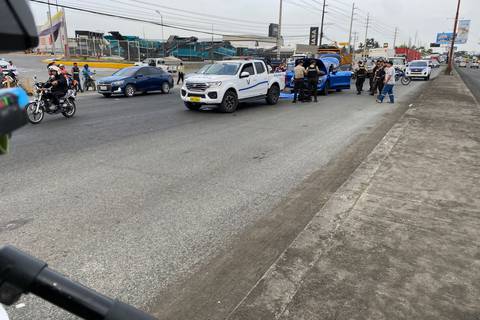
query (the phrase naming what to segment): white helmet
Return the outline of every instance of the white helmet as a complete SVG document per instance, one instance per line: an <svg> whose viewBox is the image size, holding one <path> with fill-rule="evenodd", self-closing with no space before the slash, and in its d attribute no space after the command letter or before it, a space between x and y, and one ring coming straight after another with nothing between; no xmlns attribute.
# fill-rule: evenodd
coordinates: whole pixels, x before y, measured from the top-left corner
<svg viewBox="0 0 480 320"><path fill-rule="evenodd" d="M51 66L47 69L50 71L57 71L55 72L60 73L60 71L59 67L58 67L54 65Z"/></svg>

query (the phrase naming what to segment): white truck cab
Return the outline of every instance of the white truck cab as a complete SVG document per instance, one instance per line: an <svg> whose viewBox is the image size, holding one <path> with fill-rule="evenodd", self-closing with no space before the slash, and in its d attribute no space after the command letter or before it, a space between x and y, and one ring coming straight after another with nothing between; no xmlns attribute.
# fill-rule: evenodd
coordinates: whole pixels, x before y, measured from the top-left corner
<svg viewBox="0 0 480 320"><path fill-rule="evenodd" d="M185 82L181 89L181 97L184 102L186 107L191 110L198 110L204 105L216 105L219 111L228 113L233 112L237 109L239 102L259 100L265 99L268 104L276 104L279 99L280 93L285 87L285 73L271 73L263 60L229 60L227 61L218 61L212 64L200 74L192 74Z"/></svg>
<svg viewBox="0 0 480 320"><path fill-rule="evenodd" d="M422 78L425 80L430 80L431 75L432 71L431 65L428 60L416 60L409 62L409 63L406 69L406 76L412 78Z"/></svg>

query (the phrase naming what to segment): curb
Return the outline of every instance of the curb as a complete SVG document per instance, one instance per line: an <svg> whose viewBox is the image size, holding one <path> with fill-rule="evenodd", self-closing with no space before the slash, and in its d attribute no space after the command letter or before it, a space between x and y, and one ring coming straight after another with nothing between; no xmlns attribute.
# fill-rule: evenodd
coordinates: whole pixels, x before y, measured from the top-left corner
<svg viewBox="0 0 480 320"><path fill-rule="evenodd" d="M117 63L109 62L87 61L82 61L60 60L56 60L54 61L58 64L63 64L67 66L73 66L74 63L78 63L79 65L86 64L93 68L97 68L116 69L120 69L133 66L135 65L131 63ZM48 59L41 61L46 64L47 64L53 61Z"/></svg>

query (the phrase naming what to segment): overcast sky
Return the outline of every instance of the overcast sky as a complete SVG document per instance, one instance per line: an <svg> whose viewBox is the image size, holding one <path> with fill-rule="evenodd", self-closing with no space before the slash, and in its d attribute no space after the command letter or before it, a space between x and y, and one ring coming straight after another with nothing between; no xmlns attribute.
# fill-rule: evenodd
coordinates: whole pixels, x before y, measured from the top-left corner
<svg viewBox="0 0 480 320"><path fill-rule="evenodd" d="M162 14L165 24L181 26L198 30L211 30L213 26L214 33L227 34L250 34L267 35L269 23L278 23L279 0L101 0L56 0L61 4L90 9L97 12L108 12L161 22L161 17L157 10ZM388 42L392 46L395 27L399 29L397 44L413 42L417 32L417 44L426 45L435 41L437 32L452 32L457 0L355 0L356 13L353 31L358 33L358 42L363 42L365 37L366 15L371 14L369 37L373 37L381 43ZM135 35L155 39L162 39L162 28L151 24L136 22L67 10L66 13L69 36L73 36L75 30L85 30L106 32L117 31L125 35ZM320 26L322 0L284 0L283 13L284 35L287 43L307 43L309 26ZM327 0L324 33L328 42L333 39L340 42L348 41L349 17L351 13L352 0ZM459 46L459 50L480 51L480 17L479 0L462 0L460 17L472 20L468 44ZM40 4L30 3L38 25L43 24L47 18L47 6ZM193 35L206 40L210 36L202 33L164 28L165 38L173 34L182 36Z"/></svg>

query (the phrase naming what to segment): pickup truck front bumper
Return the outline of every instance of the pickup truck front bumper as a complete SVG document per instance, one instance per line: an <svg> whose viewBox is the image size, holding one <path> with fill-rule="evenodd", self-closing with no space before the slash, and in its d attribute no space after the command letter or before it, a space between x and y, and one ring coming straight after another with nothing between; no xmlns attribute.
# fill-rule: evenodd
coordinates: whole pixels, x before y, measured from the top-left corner
<svg viewBox="0 0 480 320"><path fill-rule="evenodd" d="M203 91L193 91L189 90L184 86L181 90L181 97L184 102L188 102L202 104L221 104L223 97L223 92L218 90L218 88L214 88Z"/></svg>

